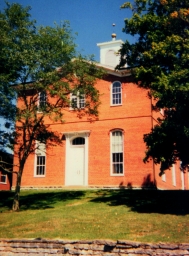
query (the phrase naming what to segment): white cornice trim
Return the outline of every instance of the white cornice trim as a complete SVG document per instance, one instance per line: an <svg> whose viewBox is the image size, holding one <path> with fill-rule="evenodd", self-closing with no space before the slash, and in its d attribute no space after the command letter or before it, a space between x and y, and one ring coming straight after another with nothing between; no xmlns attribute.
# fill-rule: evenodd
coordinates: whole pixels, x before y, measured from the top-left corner
<svg viewBox="0 0 189 256"><path fill-rule="evenodd" d="M113 41L114 40L106 42L101 43L97 43L97 46L104 46L114 44L115 45L116 44L120 44L118 43L122 44L125 43L121 40L117 40Z"/></svg>
<svg viewBox="0 0 189 256"><path fill-rule="evenodd" d="M107 65L99 64L101 63L96 63L96 66L102 68L104 68L108 74L109 74L120 77L124 77L131 76L131 70L129 69L115 70L115 68Z"/></svg>

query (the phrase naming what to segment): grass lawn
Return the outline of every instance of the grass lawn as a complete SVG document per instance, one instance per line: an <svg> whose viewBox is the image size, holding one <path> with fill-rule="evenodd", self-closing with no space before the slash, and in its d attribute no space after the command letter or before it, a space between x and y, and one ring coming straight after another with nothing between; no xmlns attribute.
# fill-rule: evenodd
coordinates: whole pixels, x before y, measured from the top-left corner
<svg viewBox="0 0 189 256"><path fill-rule="evenodd" d="M21 207L19 212L12 212L11 207L13 196L13 192L0 191L0 238L37 238L62 239L111 239L116 240L120 239L145 242L189 242L189 191L124 190L53 190L31 190L27 191L21 191L21 196L20 201Z"/></svg>

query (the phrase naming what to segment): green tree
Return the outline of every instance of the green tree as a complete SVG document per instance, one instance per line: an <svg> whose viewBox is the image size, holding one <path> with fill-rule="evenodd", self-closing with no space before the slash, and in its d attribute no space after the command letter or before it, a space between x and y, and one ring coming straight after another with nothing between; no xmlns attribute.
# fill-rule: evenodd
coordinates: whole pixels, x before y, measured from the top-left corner
<svg viewBox="0 0 189 256"><path fill-rule="evenodd" d="M18 4L7 5L6 9L0 13L0 31L2 36L0 39L0 45L2 54L0 57L0 67L1 71L0 80L0 91L2 99L2 108L1 115L5 117L10 123L14 122L14 140L13 144L14 148L14 154L17 159L18 168L16 172L17 178L13 208L14 211L19 210L19 196L22 176L27 159L30 154L34 154L39 144L36 141L46 144L47 147L61 142L60 134L51 130L51 127L46 124L46 120L50 120L53 122L64 122L63 109L71 104L69 98L70 93L78 94L81 98L84 94L86 99L84 109L77 108L76 104L73 106L78 113L79 117L87 115L92 118L98 114L99 97L99 93L94 86L97 78L100 78L103 72L95 66L92 59L86 60L76 52L73 35L68 22L64 22L59 27L56 23L54 27L42 27L36 28L35 21L30 20L29 7L24 8ZM17 107L14 106L11 100L17 96ZM14 110L10 113L10 107Z"/></svg>
<svg viewBox="0 0 189 256"><path fill-rule="evenodd" d="M146 155L144 159L145 162L151 159L156 163L161 164L160 173L161 174L174 163L178 160L182 161L182 169L188 168L189 160L188 148L189 138L189 45L189 0L135 0L134 3L128 2L123 4L120 8L130 8L133 16L129 19L125 19L125 23L124 32L134 36L134 43L125 42L121 50L121 58L119 68L125 65L126 61L131 68L138 85L149 90L150 97L154 97L156 101L153 107L154 111L158 111L164 109L164 117L158 119L159 124L155 126L149 134L145 134L144 138L147 148Z"/></svg>

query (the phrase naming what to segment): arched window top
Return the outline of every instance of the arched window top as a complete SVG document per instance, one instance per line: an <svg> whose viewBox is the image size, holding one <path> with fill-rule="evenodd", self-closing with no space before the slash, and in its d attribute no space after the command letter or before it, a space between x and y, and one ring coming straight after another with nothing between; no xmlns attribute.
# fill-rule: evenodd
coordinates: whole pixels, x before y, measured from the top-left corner
<svg viewBox="0 0 189 256"><path fill-rule="evenodd" d="M112 134L116 132L121 132L123 134L126 132L121 128L115 128L113 129L112 129L108 132Z"/></svg>
<svg viewBox="0 0 189 256"><path fill-rule="evenodd" d="M112 132L112 136L122 136L122 131L118 130L116 130Z"/></svg>
<svg viewBox="0 0 189 256"><path fill-rule="evenodd" d="M72 145L84 145L85 143L85 139L82 137L78 137L72 140Z"/></svg>
<svg viewBox="0 0 189 256"><path fill-rule="evenodd" d="M112 99L111 102L112 100L111 104L114 105L121 105L122 103L122 89L121 82L117 81L115 81L112 83L111 98Z"/></svg>
<svg viewBox="0 0 189 256"><path fill-rule="evenodd" d="M121 86L121 82L119 81L115 81L112 83L113 87L117 87Z"/></svg>

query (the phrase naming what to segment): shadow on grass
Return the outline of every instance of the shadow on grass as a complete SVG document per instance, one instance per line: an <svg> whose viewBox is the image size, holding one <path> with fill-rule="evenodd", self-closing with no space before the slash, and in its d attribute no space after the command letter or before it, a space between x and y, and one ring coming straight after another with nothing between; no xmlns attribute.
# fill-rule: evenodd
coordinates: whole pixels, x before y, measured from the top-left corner
<svg viewBox="0 0 189 256"><path fill-rule="evenodd" d="M171 190L173 191L147 190L143 190L122 189L118 190L112 190L114 191L108 190L104 191L102 190L98 192L98 197L91 200L92 202L100 203L104 202L110 206L115 206L124 205L130 208L132 211L140 213L156 213L163 214L184 215L189 214L189 191L180 191Z"/></svg>
<svg viewBox="0 0 189 256"><path fill-rule="evenodd" d="M127 189L122 188L118 190L97 190L92 192L92 194L88 191L41 191L39 192L33 191L21 193L20 202L20 210L34 210L43 209L54 208L56 203L61 203L65 202L69 200L79 200L87 194L85 193L89 193L88 198L90 197L90 202L100 203L104 203L111 207L112 206L116 206L123 205L130 208L130 210L135 212L142 213L156 213L163 214L184 215L189 214L189 191L163 191L150 189L145 191L145 189L141 190ZM0 191L0 211L4 211L11 210L14 192L10 191Z"/></svg>
<svg viewBox="0 0 189 256"><path fill-rule="evenodd" d="M45 192L47 191L41 192L24 192L24 194L20 196L20 210L26 210L31 209L29 210L45 209L54 208L54 204L58 203L59 202L64 202L68 200L71 200L78 199L78 200L85 195L84 191L61 191ZM14 192L10 191L0 191L0 209L5 210L5 209L10 210L12 209L12 205L14 194Z"/></svg>

